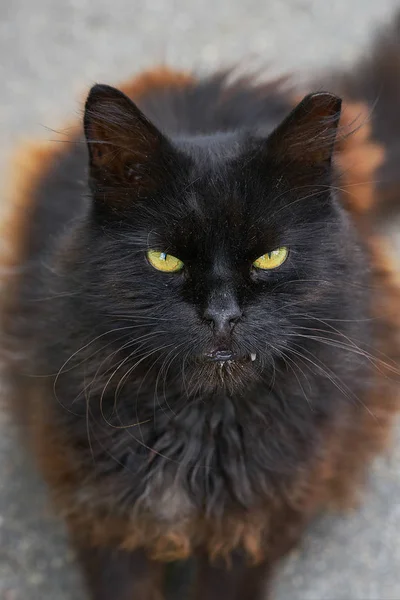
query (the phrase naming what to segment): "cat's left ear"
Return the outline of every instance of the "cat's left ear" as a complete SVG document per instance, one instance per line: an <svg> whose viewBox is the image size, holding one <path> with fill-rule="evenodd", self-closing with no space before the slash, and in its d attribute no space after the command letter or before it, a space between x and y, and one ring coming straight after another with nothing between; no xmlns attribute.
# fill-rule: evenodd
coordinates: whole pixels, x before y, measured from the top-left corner
<svg viewBox="0 0 400 600"><path fill-rule="evenodd" d="M84 127L89 153L89 162L91 185L95 198L113 210L125 208L136 198L144 198L156 191L168 177L169 167L174 164L175 154L170 142L145 116L127 96L115 88L105 85L95 85L90 92L85 105Z"/></svg>
<svg viewBox="0 0 400 600"><path fill-rule="evenodd" d="M268 148L279 160L292 161L309 165L316 165L329 164L332 157L341 111L341 98L329 93L321 92L308 95L298 104L286 118L272 133L268 139Z"/></svg>

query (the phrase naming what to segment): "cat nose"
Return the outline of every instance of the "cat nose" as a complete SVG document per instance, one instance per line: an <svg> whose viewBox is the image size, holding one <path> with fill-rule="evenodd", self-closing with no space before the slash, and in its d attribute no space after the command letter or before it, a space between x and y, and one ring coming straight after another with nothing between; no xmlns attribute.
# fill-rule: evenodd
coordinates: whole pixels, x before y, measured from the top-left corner
<svg viewBox="0 0 400 600"><path fill-rule="evenodd" d="M223 301L217 299L210 303L204 312L204 316L205 320L209 321L212 326L215 333L220 334L226 334L230 333L236 323L242 316L242 312L238 304L234 298L230 297L228 298L223 298Z"/></svg>

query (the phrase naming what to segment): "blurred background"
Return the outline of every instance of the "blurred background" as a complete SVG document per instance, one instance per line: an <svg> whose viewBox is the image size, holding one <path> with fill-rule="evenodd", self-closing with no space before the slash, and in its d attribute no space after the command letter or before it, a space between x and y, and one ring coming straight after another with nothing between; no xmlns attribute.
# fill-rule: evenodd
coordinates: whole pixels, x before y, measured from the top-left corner
<svg viewBox="0 0 400 600"><path fill-rule="evenodd" d="M305 80L324 68L348 65L368 50L368 43L377 27L390 21L400 0L201 0L5 0L0 0L0 166L3 181L7 171L7 158L15 144L33 136L51 140L51 129L57 129L71 117L80 115L83 95L94 82L117 83L146 67L162 63L203 72L239 61L255 66L265 66L273 73L295 71L298 81ZM348 516L325 516L315 524L300 549L287 560L277 579L275 600L398 600L400 596L400 430L391 456L380 458L373 468L369 485L359 510ZM45 491L27 457L20 452L7 416L0 411L0 600L84 600L72 552L66 546L62 525L55 520L47 504Z"/></svg>

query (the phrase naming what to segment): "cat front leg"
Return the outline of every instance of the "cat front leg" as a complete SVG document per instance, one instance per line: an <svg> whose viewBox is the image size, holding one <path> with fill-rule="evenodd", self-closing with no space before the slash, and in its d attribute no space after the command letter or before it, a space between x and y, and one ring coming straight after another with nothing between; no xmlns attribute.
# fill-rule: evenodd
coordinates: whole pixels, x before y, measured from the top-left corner
<svg viewBox="0 0 400 600"><path fill-rule="evenodd" d="M237 556L233 557L229 566L224 561L211 563L205 553L199 557L197 575L194 592L193 596L195 600L265 600L269 581L272 573L272 568L270 563L264 562L256 566L249 566L242 557Z"/></svg>
<svg viewBox="0 0 400 600"><path fill-rule="evenodd" d="M164 564L150 560L142 550L127 552L112 548L93 548L77 545L78 559L84 574L89 593L90 600L164 600L163 592Z"/></svg>

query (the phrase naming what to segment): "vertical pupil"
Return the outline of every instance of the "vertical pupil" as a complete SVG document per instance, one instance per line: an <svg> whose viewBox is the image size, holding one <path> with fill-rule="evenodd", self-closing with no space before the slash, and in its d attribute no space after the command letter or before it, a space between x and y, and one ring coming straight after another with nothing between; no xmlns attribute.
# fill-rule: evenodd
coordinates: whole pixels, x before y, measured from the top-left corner
<svg viewBox="0 0 400 600"><path fill-rule="evenodd" d="M160 253L160 260L166 261L167 254L165 253Z"/></svg>

